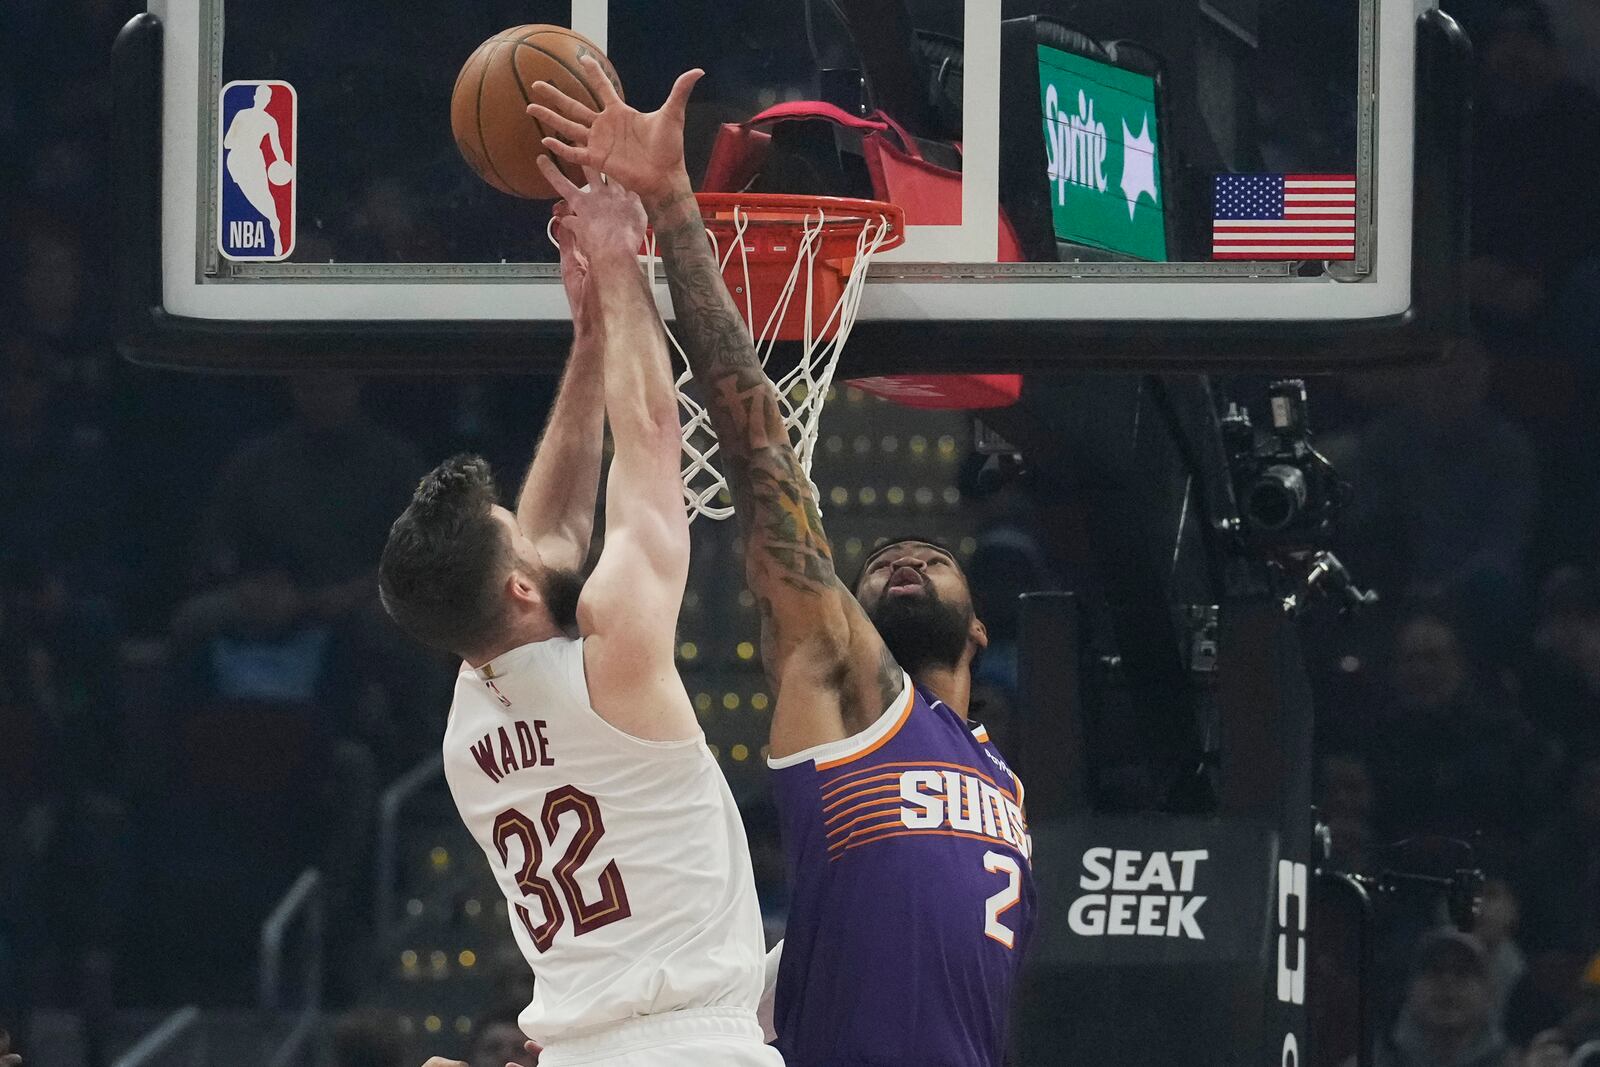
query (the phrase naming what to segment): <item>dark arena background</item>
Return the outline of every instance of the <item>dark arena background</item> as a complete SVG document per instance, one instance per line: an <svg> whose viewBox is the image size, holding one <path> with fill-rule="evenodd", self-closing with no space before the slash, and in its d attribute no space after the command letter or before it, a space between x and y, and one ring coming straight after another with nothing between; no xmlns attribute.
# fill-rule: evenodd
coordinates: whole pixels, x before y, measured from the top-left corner
<svg viewBox="0 0 1600 1067"><path fill-rule="evenodd" d="M977 667L977 714L1025 783L1041 918L1015 999L1007 1063L1022 1067L1558 1067L1600 1064L1600 196L1600 3L1595 0L625 0L283 0L0 0L0 1031L2 1067L413 1067L438 1054L483 1067L536 1063L516 1027L534 978L510 936L505 903L445 789L438 748L456 666L403 638L378 604L376 560L419 478L445 455L477 451L514 485L543 427L570 336L545 230L550 206L497 194L466 168L449 136L450 85L472 47L507 25L600 25L630 101L654 108L684 67L709 69L687 126L690 171L705 190L867 197L904 206L911 235L904 253L874 264L860 321L825 397L813 472L839 572L848 579L880 540L917 530L957 551L992 641ZM743 815L769 941L784 931L788 885L765 757L771 710L735 526L698 518L676 652L684 683ZM272 120L293 131L293 230L281 256L220 163L219 123L249 101L226 84L279 82ZM1241 243L1240 175L1292 187L1303 176L1348 179L1348 243L1287 253Z"/></svg>

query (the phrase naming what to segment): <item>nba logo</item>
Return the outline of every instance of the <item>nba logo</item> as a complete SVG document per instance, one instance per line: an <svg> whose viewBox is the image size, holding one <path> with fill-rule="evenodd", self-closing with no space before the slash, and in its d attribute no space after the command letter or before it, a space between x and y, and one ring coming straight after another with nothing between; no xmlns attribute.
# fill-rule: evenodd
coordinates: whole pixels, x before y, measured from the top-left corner
<svg viewBox="0 0 1600 1067"><path fill-rule="evenodd" d="M293 251L296 236L297 94L292 86L282 81L234 81L221 89L219 144L219 250L227 260L274 261L286 259Z"/></svg>

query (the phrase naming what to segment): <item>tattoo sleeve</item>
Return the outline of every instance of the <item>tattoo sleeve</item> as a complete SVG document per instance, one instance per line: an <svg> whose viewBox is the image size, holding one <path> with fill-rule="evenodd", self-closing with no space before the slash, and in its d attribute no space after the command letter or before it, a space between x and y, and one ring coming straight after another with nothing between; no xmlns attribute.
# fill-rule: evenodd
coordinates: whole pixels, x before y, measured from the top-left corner
<svg viewBox="0 0 1600 1067"><path fill-rule="evenodd" d="M860 608L836 575L831 550L809 482L783 424L777 393L760 363L748 331L728 291L695 200L685 193L656 212L655 233L673 302L680 341L711 418L746 549L746 565L751 588L762 603L763 657L773 681L777 664L797 643L821 636L831 617L845 625Z"/></svg>

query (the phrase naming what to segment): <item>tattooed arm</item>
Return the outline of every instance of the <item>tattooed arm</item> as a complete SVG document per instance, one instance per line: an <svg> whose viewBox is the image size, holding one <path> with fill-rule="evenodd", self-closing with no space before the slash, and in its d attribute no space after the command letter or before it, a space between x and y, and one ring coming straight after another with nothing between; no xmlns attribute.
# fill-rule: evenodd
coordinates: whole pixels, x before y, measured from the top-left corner
<svg viewBox="0 0 1600 1067"><path fill-rule="evenodd" d="M773 725L772 752L777 757L851 735L870 725L900 694L904 677L851 593L837 577L831 550L810 485L782 422L776 390L766 375L722 277L686 176L680 186L660 201L647 202L673 302L680 339L710 415L745 548L746 576L762 610L762 658L778 699Z"/></svg>
<svg viewBox="0 0 1600 1067"><path fill-rule="evenodd" d="M682 128L687 98L699 72L682 76L662 110L644 115L623 103L592 60L585 60L585 73L603 107L597 112L543 83L535 84L531 113L566 140L545 139L555 154L607 173L639 193L650 216L672 297L680 339L712 420L744 543L747 580L761 608L763 663L776 697L772 734L772 755L782 756L853 735L873 723L902 691L903 675L850 591L839 580L815 499L781 420L776 390L766 376L720 272L683 163Z"/></svg>

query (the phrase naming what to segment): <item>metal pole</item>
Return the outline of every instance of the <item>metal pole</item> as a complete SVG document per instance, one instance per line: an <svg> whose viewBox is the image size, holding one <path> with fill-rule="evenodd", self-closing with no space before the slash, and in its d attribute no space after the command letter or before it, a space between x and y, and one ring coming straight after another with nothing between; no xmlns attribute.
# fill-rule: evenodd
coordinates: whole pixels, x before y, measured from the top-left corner
<svg viewBox="0 0 1600 1067"><path fill-rule="evenodd" d="M1376 1036L1371 1001L1371 987L1375 977L1375 939L1374 935L1375 915L1372 897L1360 876L1344 872L1318 869L1317 880L1325 886L1342 890L1352 895L1360 907L1360 921L1358 927L1358 995L1357 999L1358 1031L1357 1067L1375 1067Z"/></svg>
<svg viewBox="0 0 1600 1067"><path fill-rule="evenodd" d="M393 782L380 798L376 869L377 882L374 903L374 934L380 946L387 941L395 911L394 902L398 863L399 813L412 797L424 787L443 775L443 755L436 755L421 762Z"/></svg>
<svg viewBox="0 0 1600 1067"><path fill-rule="evenodd" d="M154 1057L160 1053L165 1053L176 1041L199 1028L202 1018L201 1012L196 1006L190 1005L176 1011L113 1062L112 1067L141 1067L156 1062ZM200 1031L199 1049L204 1050L203 1031Z"/></svg>
<svg viewBox="0 0 1600 1067"><path fill-rule="evenodd" d="M308 906L320 911L321 874L316 869L308 869L302 873L263 924L260 938L259 999L262 1010L278 1010L281 1000L281 974L283 947L291 923ZM320 956L321 921L314 920L308 923L316 928L311 931L317 939L310 956Z"/></svg>

